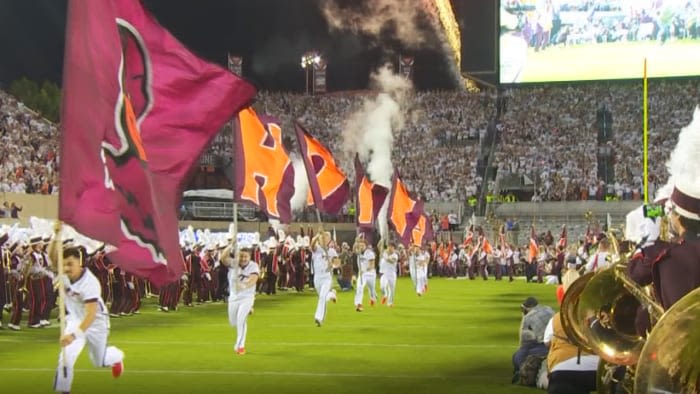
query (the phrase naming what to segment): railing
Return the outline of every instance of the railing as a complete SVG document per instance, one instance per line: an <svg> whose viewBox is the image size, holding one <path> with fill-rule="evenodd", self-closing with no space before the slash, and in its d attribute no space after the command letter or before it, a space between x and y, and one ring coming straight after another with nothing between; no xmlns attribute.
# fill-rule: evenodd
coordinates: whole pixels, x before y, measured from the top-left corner
<svg viewBox="0 0 700 394"><path fill-rule="evenodd" d="M219 220L232 220L233 216L233 202L223 202L193 201L185 203L185 211L181 219ZM253 221L258 219L257 210L251 206L243 205L238 205L238 218L248 221Z"/></svg>

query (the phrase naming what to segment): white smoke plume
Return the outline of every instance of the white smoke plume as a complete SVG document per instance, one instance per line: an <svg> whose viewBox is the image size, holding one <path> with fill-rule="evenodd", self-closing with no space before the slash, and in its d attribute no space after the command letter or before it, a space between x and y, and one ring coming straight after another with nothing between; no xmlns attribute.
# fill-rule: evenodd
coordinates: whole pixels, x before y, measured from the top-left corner
<svg viewBox="0 0 700 394"><path fill-rule="evenodd" d="M291 208L293 212L298 212L304 209L307 205L307 198L309 189L309 185L305 167L301 157L296 154L290 154L290 159L292 162L294 170L294 183L295 191L291 199Z"/></svg>
<svg viewBox="0 0 700 394"><path fill-rule="evenodd" d="M392 162L392 152L394 137L403 128L412 86L410 81L399 75L393 73L390 66L385 66L371 75L370 80L373 87L379 91L376 97L366 99L358 112L352 114L347 121L343 131L343 151L346 157L353 158L356 152L365 165L367 174L372 181L387 188L391 188L391 180L394 170ZM385 239L388 232L386 224L388 201L379 213L380 233Z"/></svg>
<svg viewBox="0 0 700 394"><path fill-rule="evenodd" d="M372 181L386 187L390 187L393 170L391 155L394 139L394 133L398 133L403 127L405 120L405 111L407 107L408 95L412 88L411 83L403 77L393 73L390 66L385 66L370 76L371 83L379 92L376 97L366 99L360 109L349 117L343 131L343 151L350 159L357 152L361 161L366 164L366 171Z"/></svg>
<svg viewBox="0 0 700 394"><path fill-rule="evenodd" d="M329 26L333 30L346 30L367 35L378 40L383 32L390 27L394 27L396 36L403 44L411 48L421 48L428 39L424 30L419 27L418 22L425 9L424 3L428 0L368 0L364 2L360 6L348 7L339 6L335 0L326 0L321 2L321 9Z"/></svg>

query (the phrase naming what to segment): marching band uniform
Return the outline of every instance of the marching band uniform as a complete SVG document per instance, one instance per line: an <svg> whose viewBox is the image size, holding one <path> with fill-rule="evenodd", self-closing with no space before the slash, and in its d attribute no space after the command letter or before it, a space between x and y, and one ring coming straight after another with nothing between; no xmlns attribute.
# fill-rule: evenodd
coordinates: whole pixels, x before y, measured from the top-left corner
<svg viewBox="0 0 700 394"><path fill-rule="evenodd" d="M9 252L11 253L10 262L9 281L10 295L10 299L12 307L12 312L10 322L8 325L9 328L16 331L20 330L20 325L23 309L25 305L22 289L25 282L25 278L23 274L24 268L24 264L22 256L24 253L24 246L20 245L20 241L16 241L10 245Z"/></svg>

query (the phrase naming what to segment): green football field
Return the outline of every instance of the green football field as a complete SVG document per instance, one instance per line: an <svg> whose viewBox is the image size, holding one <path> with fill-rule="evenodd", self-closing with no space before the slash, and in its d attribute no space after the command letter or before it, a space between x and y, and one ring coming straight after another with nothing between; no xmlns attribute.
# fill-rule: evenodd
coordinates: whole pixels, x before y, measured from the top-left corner
<svg viewBox="0 0 700 394"><path fill-rule="evenodd" d="M647 58L648 77L683 76L700 75L700 42L696 40L680 40L666 42L663 46L655 42L627 42L590 45L555 46L536 53L533 48L529 48L521 82L567 81L572 80L643 78L643 58Z"/></svg>
<svg viewBox="0 0 700 394"><path fill-rule="evenodd" d="M313 315L317 299L315 292L283 293L273 296L257 296L254 314L248 320L247 355L239 356L232 351L236 333L228 325L225 303L207 304L170 313L157 312L155 299L146 299L140 315L112 320L111 343L126 351L125 372L120 379L112 379L109 369L93 369L85 350L76 365L73 393L305 393L532 393L538 390L511 385L511 356L517 346L521 302L531 294L547 305L555 305L555 286L527 283L523 280L507 282L436 279L430 281L429 293L419 298L410 290L410 279L400 279L394 308L377 305L359 313L354 310L352 293L339 293L338 304L329 304L326 323L320 329L314 324ZM50 393L58 352L58 328L52 328L16 331L0 330L0 393Z"/></svg>

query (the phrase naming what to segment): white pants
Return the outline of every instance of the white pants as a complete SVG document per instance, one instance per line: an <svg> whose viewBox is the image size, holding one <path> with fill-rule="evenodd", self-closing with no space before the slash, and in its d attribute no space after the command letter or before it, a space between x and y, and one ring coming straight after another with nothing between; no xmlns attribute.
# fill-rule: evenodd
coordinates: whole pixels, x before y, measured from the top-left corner
<svg viewBox="0 0 700 394"><path fill-rule="evenodd" d="M109 331L108 322L101 320L97 320L86 330L84 338L77 338L69 345L64 347L59 354L59 359L54 382L54 391L61 392L70 392L74 374L74 367L76 360L87 343L90 360L95 367L109 367L123 360L125 354L119 349L112 346L107 346ZM76 331L81 322L67 318L66 333L71 333Z"/></svg>
<svg viewBox="0 0 700 394"><path fill-rule="evenodd" d="M369 286L370 300L372 301L376 301L376 291L375 287L376 279L376 272L364 272L361 277L361 282L356 287L356 292L354 302L356 306L362 304L364 294L364 290L365 286Z"/></svg>
<svg viewBox="0 0 700 394"><path fill-rule="evenodd" d="M415 265L409 265L409 271L410 277L412 281L414 289L417 285L417 270Z"/></svg>
<svg viewBox="0 0 700 394"><path fill-rule="evenodd" d="M382 291L383 296L387 297L387 305L393 305L396 286L397 276L394 274L383 274L380 280L380 287Z"/></svg>
<svg viewBox="0 0 700 394"><path fill-rule="evenodd" d="M314 279L314 286L318 294L318 301L316 311L314 317L316 321L323 322L326 315L326 305L328 301L335 300L336 296L335 291L331 290L332 284L332 277L328 276L323 277L319 278L315 276Z"/></svg>
<svg viewBox="0 0 700 394"><path fill-rule="evenodd" d="M247 318L254 304L254 297L246 297L244 298L239 298L232 300L229 299L228 306L228 316L230 325L237 330L237 336L234 349L237 350L245 347L245 342L247 331Z"/></svg>
<svg viewBox="0 0 700 394"><path fill-rule="evenodd" d="M425 291L427 284L427 268L425 267L419 267L418 266L417 271L416 290L417 294L422 295Z"/></svg>

